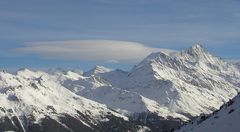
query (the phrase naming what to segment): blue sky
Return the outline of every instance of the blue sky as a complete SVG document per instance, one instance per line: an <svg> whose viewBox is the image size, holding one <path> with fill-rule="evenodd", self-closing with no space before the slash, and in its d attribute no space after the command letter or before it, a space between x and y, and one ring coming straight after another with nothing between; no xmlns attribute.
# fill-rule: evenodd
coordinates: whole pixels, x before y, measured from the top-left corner
<svg viewBox="0 0 240 132"><path fill-rule="evenodd" d="M97 64L117 68L130 69L137 61L124 60L122 57L120 62L102 60L98 58L94 59L94 55L99 56L98 52L104 52L104 50L98 50L99 48L94 47L98 40L113 40L115 41L109 45L115 44L116 41L135 42L132 46L138 46L141 50L145 48L149 49L160 48L165 48L179 50L186 48L197 42L201 42L210 51L216 55L228 59L240 59L240 0L159 0L67 0L1 0L0 3L0 69L12 70L24 67L40 69L59 67L70 69L74 68L89 69ZM40 52L34 53L36 50L29 52L20 52L16 49L30 47L33 45L46 45L50 42L55 42L58 47L64 42L64 48L68 47L68 42L75 42L86 47L86 43L81 43L84 39L92 42L87 44L90 48L94 49L94 54L90 58L87 53L85 57L76 58L66 57L55 53L54 57L49 54L44 54L47 52ZM120 55L117 51L111 54L117 58ZM125 50L123 47L116 44L115 49L119 48ZM105 45L100 41L98 45ZM128 56L133 58L132 55Z"/></svg>

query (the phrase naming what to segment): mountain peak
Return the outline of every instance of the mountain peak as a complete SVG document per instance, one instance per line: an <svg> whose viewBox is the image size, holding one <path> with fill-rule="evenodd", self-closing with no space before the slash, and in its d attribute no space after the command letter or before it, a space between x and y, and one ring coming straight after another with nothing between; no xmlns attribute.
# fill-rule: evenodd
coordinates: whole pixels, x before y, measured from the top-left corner
<svg viewBox="0 0 240 132"><path fill-rule="evenodd" d="M204 47L202 47L204 46L200 44L196 44L191 47L187 49L182 51L181 53L189 55L194 57L198 57L197 58L207 53Z"/></svg>
<svg viewBox="0 0 240 132"><path fill-rule="evenodd" d="M21 68L17 70L17 73L18 75L23 74L32 74L34 72L29 69L25 68Z"/></svg>
<svg viewBox="0 0 240 132"><path fill-rule="evenodd" d="M202 45L199 43L196 44L191 47L191 49L201 51L205 50L203 46L204 45Z"/></svg>
<svg viewBox="0 0 240 132"><path fill-rule="evenodd" d="M88 71L83 74L85 76L89 76L98 74L112 71L112 69L108 68L107 68L103 66L96 65L94 68Z"/></svg>
<svg viewBox="0 0 240 132"><path fill-rule="evenodd" d="M168 55L162 52L154 52L152 53L145 58L145 59L149 60L154 59L161 56L164 56Z"/></svg>

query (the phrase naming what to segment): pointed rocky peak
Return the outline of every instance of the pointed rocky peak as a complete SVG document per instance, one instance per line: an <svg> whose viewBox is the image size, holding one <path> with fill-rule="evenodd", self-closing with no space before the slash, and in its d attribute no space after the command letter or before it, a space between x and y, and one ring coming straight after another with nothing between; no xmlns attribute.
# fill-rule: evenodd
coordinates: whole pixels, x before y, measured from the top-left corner
<svg viewBox="0 0 240 132"><path fill-rule="evenodd" d="M193 51L194 50L204 50L204 49L203 45L202 45L198 43L192 46Z"/></svg>
<svg viewBox="0 0 240 132"><path fill-rule="evenodd" d="M96 65L94 68L88 71L83 74L84 76L88 76L95 75L108 72L112 71L112 69L108 68L107 68L103 66Z"/></svg>
<svg viewBox="0 0 240 132"><path fill-rule="evenodd" d="M180 52L176 52L171 54L167 54L163 52L156 52L151 54L145 58L142 62L137 65L130 71L130 75L134 75L136 73L142 72L140 73L143 74L156 75L163 76L162 72L165 72L164 70L162 71L160 70L163 69L170 68L174 69L178 69L181 67L188 67L185 65L189 64L194 66L198 62L203 62L209 65L214 65L211 67L215 67L215 64L218 64L219 61L220 63L219 59L210 54L201 44L196 44L191 47Z"/></svg>
<svg viewBox="0 0 240 132"><path fill-rule="evenodd" d="M198 57L207 53L207 52L203 46L204 45L198 44L196 44L191 47L187 49L182 51L181 53L183 54L187 54L191 56Z"/></svg>
<svg viewBox="0 0 240 132"><path fill-rule="evenodd" d="M141 64L145 64L147 62L151 62L157 60L163 61L167 61L171 58L180 57L178 56L179 54L184 55L189 55L195 57L197 57L208 53L207 50L205 50L204 46L200 44L196 44L191 47L180 52L173 50L162 50L158 52L154 52L147 56L140 64L141 66Z"/></svg>

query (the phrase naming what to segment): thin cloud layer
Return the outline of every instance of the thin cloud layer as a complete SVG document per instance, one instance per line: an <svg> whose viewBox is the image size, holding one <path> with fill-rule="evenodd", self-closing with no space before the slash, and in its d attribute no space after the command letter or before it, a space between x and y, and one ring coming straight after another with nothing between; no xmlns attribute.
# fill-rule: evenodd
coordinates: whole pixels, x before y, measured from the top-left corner
<svg viewBox="0 0 240 132"><path fill-rule="evenodd" d="M164 49L149 47L140 43L123 41L103 40L74 40L70 41L60 41L38 42L33 42L27 43L22 47L15 50L21 53L36 54L49 58L54 58L71 60L92 61L103 61L111 63L126 62L134 62L139 61L145 57L149 54L153 52L163 51L165 52L167 51ZM167 49L168 52L172 52L174 51L168 50Z"/></svg>

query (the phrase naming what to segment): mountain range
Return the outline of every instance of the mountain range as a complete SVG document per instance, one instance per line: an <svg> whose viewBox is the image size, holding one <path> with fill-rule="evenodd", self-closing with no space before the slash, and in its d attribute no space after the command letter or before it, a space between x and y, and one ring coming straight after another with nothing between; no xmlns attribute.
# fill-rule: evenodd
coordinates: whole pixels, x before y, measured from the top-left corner
<svg viewBox="0 0 240 132"><path fill-rule="evenodd" d="M212 121L212 117L205 121L199 122L199 117L201 120L202 115L210 115L218 110L224 117L228 118L228 114L229 108L223 112L219 111L221 106L228 103L239 93L240 87L240 72L237 66L211 54L202 46L198 44L182 51L160 52L152 53L135 66L129 71L125 71L118 69L111 69L101 66L97 66L89 71L83 73L78 70L68 71L58 69L46 71L34 71L27 69L18 70L16 74L11 74L4 71L0 72L0 130L5 131L21 131L25 132L30 131L38 132L43 131L72 131L76 132L87 131L99 131L103 132L110 131L134 131L147 131L166 132L175 130L183 126L179 131L186 131L195 130L195 127L202 128L198 131L203 131L209 129L203 125ZM238 104L233 105L235 110L238 106ZM191 123L184 126L183 125L191 121ZM198 122L199 126L194 124ZM218 125L218 121L214 124Z"/></svg>

